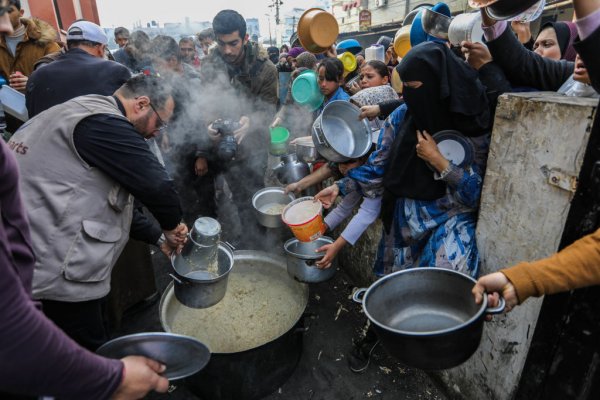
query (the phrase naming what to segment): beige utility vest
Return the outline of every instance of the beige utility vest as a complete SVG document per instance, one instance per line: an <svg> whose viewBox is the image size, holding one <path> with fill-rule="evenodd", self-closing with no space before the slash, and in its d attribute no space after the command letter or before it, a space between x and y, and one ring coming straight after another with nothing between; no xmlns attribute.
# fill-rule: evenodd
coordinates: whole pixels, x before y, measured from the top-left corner
<svg viewBox="0 0 600 400"><path fill-rule="evenodd" d="M33 297L41 299L75 302L97 299L107 295L110 289L111 270L128 240L133 208L133 197L115 181L98 169L87 164L80 156L74 147L73 134L76 125L85 118L97 114L109 114L125 119L114 98L109 96L89 95L73 99L50 109L30 120L11 138L9 145L15 151L20 170L20 184L25 208L28 214L36 260L33 281Z"/></svg>

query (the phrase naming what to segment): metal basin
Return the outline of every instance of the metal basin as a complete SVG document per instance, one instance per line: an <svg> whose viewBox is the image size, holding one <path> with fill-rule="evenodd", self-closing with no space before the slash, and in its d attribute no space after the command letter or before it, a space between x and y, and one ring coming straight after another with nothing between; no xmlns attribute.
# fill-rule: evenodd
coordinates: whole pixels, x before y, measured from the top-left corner
<svg viewBox="0 0 600 400"><path fill-rule="evenodd" d="M383 345L390 354L406 365L420 369L433 370L452 368L464 362L475 352L480 342L485 314L500 314L504 309L503 298L500 306L493 309L487 308L487 295L481 305L475 304L471 291L476 282L473 278L455 271L439 268L415 268L394 273L381 278L367 289L361 289L354 294L354 301L362 302L360 296L364 293L362 300L364 312L372 323Z"/></svg>
<svg viewBox="0 0 600 400"><path fill-rule="evenodd" d="M295 279L301 282L312 283L316 283L325 281L333 277L336 271L336 264L335 260L329 268L325 269L320 269L315 266L315 262L319 260L324 256L325 252L315 253L316 249L325 245L333 243L333 238L323 236L311 242L302 242L295 238L287 241L284 245L284 249L286 253L287 269L288 274Z"/></svg>
<svg viewBox="0 0 600 400"><path fill-rule="evenodd" d="M313 141L319 153L329 161L338 162L343 162L361 157L367 153L372 145L371 130L366 119L359 120L360 109L349 102L337 100L331 102L326 105L322 113L313 123L312 134Z"/></svg>
<svg viewBox="0 0 600 400"><path fill-rule="evenodd" d="M274 213L276 206L279 205L285 206L294 200L295 196L291 193L285 194L283 188L277 187L268 187L258 191L253 195L252 204L259 223L268 228L276 228L283 227L284 223L281 217L281 212L277 213ZM282 212L284 207L281 207Z"/></svg>

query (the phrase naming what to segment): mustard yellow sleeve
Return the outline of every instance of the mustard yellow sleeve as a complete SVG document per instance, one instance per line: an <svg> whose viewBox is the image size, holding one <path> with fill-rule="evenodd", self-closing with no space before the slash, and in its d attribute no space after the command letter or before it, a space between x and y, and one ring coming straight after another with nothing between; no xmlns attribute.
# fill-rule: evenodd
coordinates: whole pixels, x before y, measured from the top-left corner
<svg viewBox="0 0 600 400"><path fill-rule="evenodd" d="M600 284L600 229L578 240L571 245L548 258L532 262L524 262L500 271L508 278L515 287L520 302L524 301L531 296L539 296Z"/></svg>

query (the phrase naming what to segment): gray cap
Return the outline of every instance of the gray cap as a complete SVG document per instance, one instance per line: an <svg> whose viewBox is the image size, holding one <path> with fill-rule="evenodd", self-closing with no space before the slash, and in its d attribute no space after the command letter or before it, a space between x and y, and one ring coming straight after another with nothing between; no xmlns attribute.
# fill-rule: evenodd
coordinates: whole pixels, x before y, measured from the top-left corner
<svg viewBox="0 0 600 400"><path fill-rule="evenodd" d="M84 40L99 43L105 45L108 43L108 38L104 32L101 27L94 23L87 21L77 21L70 26L67 32L67 41L72 40Z"/></svg>

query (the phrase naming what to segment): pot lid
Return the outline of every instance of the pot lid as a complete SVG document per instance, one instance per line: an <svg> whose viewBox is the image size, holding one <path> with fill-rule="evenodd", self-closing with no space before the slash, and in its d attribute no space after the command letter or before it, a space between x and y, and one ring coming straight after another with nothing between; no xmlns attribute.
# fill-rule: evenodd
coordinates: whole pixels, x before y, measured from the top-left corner
<svg viewBox="0 0 600 400"><path fill-rule="evenodd" d="M202 370L208 363L210 359L210 352L207 346L193 337L163 332L152 332L148 333L141 333L124 336L111 340L100 347L95 353L108 358L118 359L133 355L143 356L157 361L165 365L166 369L163 375L170 380L181 379L192 375Z"/></svg>
<svg viewBox="0 0 600 400"><path fill-rule="evenodd" d="M433 135L433 137L438 146L439 151L447 160L452 162L455 165L461 167L472 163L474 155L474 148L471 141L470 141L458 131L447 130L445 131L441 131Z"/></svg>

